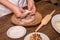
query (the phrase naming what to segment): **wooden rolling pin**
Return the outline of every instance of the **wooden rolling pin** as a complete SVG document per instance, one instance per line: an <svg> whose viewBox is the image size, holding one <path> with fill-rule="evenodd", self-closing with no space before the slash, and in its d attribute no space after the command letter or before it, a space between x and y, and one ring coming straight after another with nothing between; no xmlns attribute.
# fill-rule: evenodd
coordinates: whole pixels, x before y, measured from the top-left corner
<svg viewBox="0 0 60 40"><path fill-rule="evenodd" d="M43 26L47 24L50 20L51 19L53 14L54 14L55 10L54 9L51 13L51 14L46 15L42 20L41 23L35 31L36 32Z"/></svg>

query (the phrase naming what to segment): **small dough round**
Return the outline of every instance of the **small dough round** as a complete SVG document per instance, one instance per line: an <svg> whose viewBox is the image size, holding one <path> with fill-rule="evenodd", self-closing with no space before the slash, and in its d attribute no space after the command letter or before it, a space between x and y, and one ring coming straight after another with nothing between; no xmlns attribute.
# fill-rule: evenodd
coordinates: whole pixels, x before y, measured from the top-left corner
<svg viewBox="0 0 60 40"><path fill-rule="evenodd" d="M56 21L56 26L60 27L60 21Z"/></svg>
<svg viewBox="0 0 60 40"><path fill-rule="evenodd" d="M16 39L19 38L23 37L26 33L26 29L24 27L20 26L14 26L10 28L9 28L7 32L7 36L10 38Z"/></svg>

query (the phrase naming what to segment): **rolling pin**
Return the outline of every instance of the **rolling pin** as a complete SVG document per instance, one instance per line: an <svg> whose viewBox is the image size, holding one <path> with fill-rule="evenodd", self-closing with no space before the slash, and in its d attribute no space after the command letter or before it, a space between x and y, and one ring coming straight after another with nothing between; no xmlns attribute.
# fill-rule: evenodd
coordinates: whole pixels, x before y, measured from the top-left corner
<svg viewBox="0 0 60 40"><path fill-rule="evenodd" d="M51 14L46 15L42 20L41 23L35 31L36 32L43 26L47 24L50 20L51 19L53 14L54 14L55 10L54 9L51 13Z"/></svg>

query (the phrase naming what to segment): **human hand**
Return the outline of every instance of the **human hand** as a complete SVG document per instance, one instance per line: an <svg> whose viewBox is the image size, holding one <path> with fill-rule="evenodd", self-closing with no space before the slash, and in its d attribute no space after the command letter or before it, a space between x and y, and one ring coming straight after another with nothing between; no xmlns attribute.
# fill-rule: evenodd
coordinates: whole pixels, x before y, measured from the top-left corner
<svg viewBox="0 0 60 40"><path fill-rule="evenodd" d="M16 16L22 18L23 18L28 14L24 14L21 12L24 12L24 9L13 4L7 0L0 0L0 3L4 5L10 9L13 13L15 13Z"/></svg>
<svg viewBox="0 0 60 40"><path fill-rule="evenodd" d="M12 11L14 12L17 17L24 18L26 15L27 17L27 14L23 14L23 13L25 10L24 9L19 7L15 7Z"/></svg>
<svg viewBox="0 0 60 40"><path fill-rule="evenodd" d="M36 11L36 8L33 0L28 0L28 10L32 11L31 12L31 15L34 15Z"/></svg>

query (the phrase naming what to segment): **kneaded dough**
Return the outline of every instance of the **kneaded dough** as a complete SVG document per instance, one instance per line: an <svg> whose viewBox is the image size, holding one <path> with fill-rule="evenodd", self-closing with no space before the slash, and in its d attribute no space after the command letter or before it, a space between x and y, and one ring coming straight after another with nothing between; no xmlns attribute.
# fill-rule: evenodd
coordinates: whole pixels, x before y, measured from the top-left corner
<svg viewBox="0 0 60 40"><path fill-rule="evenodd" d="M29 16L23 19L18 18L18 20L20 20L22 22L31 22L35 19L34 16Z"/></svg>
<svg viewBox="0 0 60 40"><path fill-rule="evenodd" d="M34 16L28 15L27 17L23 18L24 19L18 18L18 19L21 23L22 24L26 23L31 22L34 20L35 20L35 16L33 15ZM28 14L32 11L27 10L25 10L24 14Z"/></svg>
<svg viewBox="0 0 60 40"><path fill-rule="evenodd" d="M60 27L60 21L56 21L56 26Z"/></svg>

